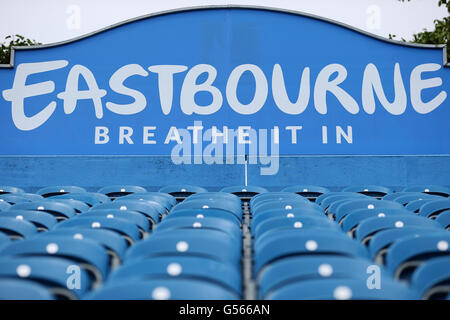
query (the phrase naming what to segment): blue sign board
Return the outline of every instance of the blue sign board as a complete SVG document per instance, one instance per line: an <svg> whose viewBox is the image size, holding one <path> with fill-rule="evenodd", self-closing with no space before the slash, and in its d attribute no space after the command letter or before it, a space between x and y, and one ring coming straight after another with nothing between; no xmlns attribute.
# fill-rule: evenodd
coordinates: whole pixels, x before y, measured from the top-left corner
<svg viewBox="0 0 450 320"><path fill-rule="evenodd" d="M281 155L338 154L363 155L450 154L450 99L447 92L450 84L450 69L446 67L445 47L441 46L421 46L385 40L334 22L311 16L259 8L218 7L176 11L153 15L126 22L71 41L29 48L16 48L9 65L1 65L0 73L0 155L170 155L176 147L187 144L196 150L243 147L248 154L261 153L261 148L274 149Z"/></svg>

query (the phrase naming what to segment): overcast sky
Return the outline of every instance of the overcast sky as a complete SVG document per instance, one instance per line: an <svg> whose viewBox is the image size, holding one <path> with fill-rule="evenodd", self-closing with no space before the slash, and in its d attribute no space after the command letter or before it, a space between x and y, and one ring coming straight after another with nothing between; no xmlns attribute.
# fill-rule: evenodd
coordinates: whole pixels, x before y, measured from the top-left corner
<svg viewBox="0 0 450 320"><path fill-rule="evenodd" d="M169 9L212 4L243 4L276 7L295 10L310 13L346 23L355 27L386 37L391 33L408 40L412 39L412 34L419 32L424 28L433 29L433 20L447 15L446 8L437 6L438 0L415 0L403 3L396 0L249 0L238 1L204 0L34 0L0 0L2 9L0 13L0 42L9 34L20 34L43 43L50 43L68 39L88 33L121 21L146 14Z"/></svg>

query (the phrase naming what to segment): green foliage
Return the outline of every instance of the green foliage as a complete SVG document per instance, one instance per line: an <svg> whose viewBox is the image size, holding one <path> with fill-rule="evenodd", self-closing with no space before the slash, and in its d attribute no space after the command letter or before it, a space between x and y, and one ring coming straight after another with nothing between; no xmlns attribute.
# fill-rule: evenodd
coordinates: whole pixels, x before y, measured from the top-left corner
<svg viewBox="0 0 450 320"><path fill-rule="evenodd" d="M40 45L41 43L35 41L24 37L25 36L17 35L10 35L6 37L5 36L5 41L1 43L0 44L1 45L0 50L0 64L9 64L10 62L10 57L11 47L14 46L25 46Z"/></svg>

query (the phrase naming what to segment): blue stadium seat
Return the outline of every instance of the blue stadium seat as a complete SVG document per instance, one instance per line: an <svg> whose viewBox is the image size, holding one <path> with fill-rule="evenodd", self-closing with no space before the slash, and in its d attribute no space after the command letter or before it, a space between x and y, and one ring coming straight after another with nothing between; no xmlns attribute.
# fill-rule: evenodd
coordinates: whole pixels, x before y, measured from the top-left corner
<svg viewBox="0 0 450 320"><path fill-rule="evenodd" d="M372 199L374 200L368 199L362 199L360 200L350 200L346 202L340 204L336 209L334 213L335 220L339 222L347 215L356 210L361 209L378 210L391 208L396 209L401 209L404 207L399 204L395 202L391 201L380 200Z"/></svg>
<svg viewBox="0 0 450 320"><path fill-rule="evenodd" d="M196 230L190 230L188 229L175 233L168 231L155 232L145 240L141 241L129 249L127 253L126 259L130 260L135 259L141 259L164 255L182 255L208 257L227 263L231 263L234 265L239 265L241 257L241 243L236 243L227 233L215 230L200 229Z"/></svg>
<svg viewBox="0 0 450 320"><path fill-rule="evenodd" d="M343 218L340 223L344 232L346 232L353 238L354 232L359 224L367 218L376 217L396 216L401 215L408 215L413 213L403 208L397 209L399 208L384 208L382 209L360 209L354 210Z"/></svg>
<svg viewBox="0 0 450 320"><path fill-rule="evenodd" d="M235 223L229 220L216 217L206 217L202 218L190 217L179 217L175 219L165 219L153 230L156 232L170 230L173 232L181 232L187 229L206 229L219 230L228 234L237 242L241 241L242 237L240 227Z"/></svg>
<svg viewBox="0 0 450 320"><path fill-rule="evenodd" d="M405 279L409 278L414 269L433 257L442 256L447 256L450 252L449 248L450 238L450 234L445 231L441 233L439 232L432 234L421 234L418 236L411 236L400 239L392 244L386 255L386 265L391 271L396 279Z"/></svg>
<svg viewBox="0 0 450 320"><path fill-rule="evenodd" d="M238 217L234 214L228 210L216 209L181 209L179 210L173 211L164 218L164 220L176 219L180 217L195 217L199 219L206 217L215 217L231 221L239 226L240 226L242 221L242 217Z"/></svg>
<svg viewBox="0 0 450 320"><path fill-rule="evenodd" d="M177 204L177 202L176 198L166 193L156 192L148 192L144 193L136 193L127 195L120 198L117 200L133 199L142 201L144 200L157 202L164 206L167 210L170 210L173 206Z"/></svg>
<svg viewBox="0 0 450 320"><path fill-rule="evenodd" d="M309 210L307 209L321 211L318 205L307 200L301 200L295 199L297 200L265 201L260 203L251 208L252 215L255 216L264 212L267 211L276 209L282 211L280 212L288 213L293 210Z"/></svg>
<svg viewBox="0 0 450 320"><path fill-rule="evenodd" d="M31 281L20 279L21 280L13 279L0 279L0 300L55 300L55 297L48 291L46 287Z"/></svg>
<svg viewBox="0 0 450 320"><path fill-rule="evenodd" d="M431 185L424 185L420 186L413 186L407 187L403 189L403 192L421 192L440 196L449 197L450 195L450 188L445 186Z"/></svg>
<svg viewBox="0 0 450 320"><path fill-rule="evenodd" d="M135 211L140 213L146 216L152 224L152 225L158 223L160 220L161 216L166 210L161 206L157 207L153 205L143 201L135 200L124 200L122 201L115 201L108 203L100 204L95 206L90 209L93 210L112 210Z"/></svg>
<svg viewBox="0 0 450 320"><path fill-rule="evenodd" d="M388 194L393 193L393 190L389 188L383 186L371 185L362 185L358 186L350 186L343 189L342 191L347 192L355 192L363 194L369 196L379 198L381 198Z"/></svg>
<svg viewBox="0 0 450 320"><path fill-rule="evenodd" d="M76 186L50 186L38 190L36 193L46 198L48 197L69 193L82 193L87 191L83 188Z"/></svg>
<svg viewBox="0 0 450 320"><path fill-rule="evenodd" d="M348 300L352 299L359 300L416 300L420 298L417 292L397 282L386 279L382 279L382 286L378 289L369 289L367 285L367 276L358 278L346 279L326 279L312 280L297 282L284 286L278 290L272 292L266 296L266 299L275 300Z"/></svg>
<svg viewBox="0 0 450 320"><path fill-rule="evenodd" d="M1 199L7 202L12 205L18 203L23 202L27 202L43 200L44 198L41 196L36 194L28 193L8 193L4 194L0 194L0 199Z"/></svg>
<svg viewBox="0 0 450 320"><path fill-rule="evenodd" d="M43 237L36 237L26 240L13 242L0 251L0 256L6 258L20 256L48 256L65 258L72 261L87 271L92 275L95 284L100 284L106 277L109 271L109 266L108 255L105 249L96 242L86 239L76 239L60 236L47 236Z"/></svg>
<svg viewBox="0 0 450 320"><path fill-rule="evenodd" d="M261 203L268 201L272 201L295 200L302 201L306 202L304 197L301 196L294 193L288 192L266 192L268 193L264 193L254 196L250 201L250 207L252 207L256 206Z"/></svg>
<svg viewBox="0 0 450 320"><path fill-rule="evenodd" d="M402 215L379 217L380 216L369 218L361 222L356 229L355 234L355 238L360 241L364 244L369 244L373 236L378 232L382 230L415 226L423 228L435 228L438 230L443 230L441 225L440 225L435 221L422 217L410 214L406 215Z"/></svg>
<svg viewBox="0 0 450 320"><path fill-rule="evenodd" d="M285 210L273 209L262 212L252 218L251 223L251 229L254 230L258 227L258 225L268 219L279 217L285 217L292 220L295 219L300 219L304 217L317 217L322 218L320 217L327 218L322 211L314 208L315 209L309 208L304 209L297 209L286 211Z"/></svg>
<svg viewBox="0 0 450 320"><path fill-rule="evenodd" d="M108 280L108 284L125 282L131 280L135 282L150 279L165 279L169 278L178 279L196 279L217 284L223 287L227 290L231 290L240 296L242 291L242 284L240 271L233 265L204 257L174 256L164 256L135 261L126 264L111 274Z"/></svg>
<svg viewBox="0 0 450 320"><path fill-rule="evenodd" d="M168 185L170 186L166 186L159 189L159 192L169 194L177 198L181 197L183 198L193 194L205 192L207 192L208 191L204 188L198 186L186 185Z"/></svg>
<svg viewBox="0 0 450 320"><path fill-rule="evenodd" d="M131 210L109 209L94 209L78 216L80 217L102 217L111 219L116 218L122 218L128 220L133 223L140 229L141 233L147 233L151 231L152 226L147 217L143 214L139 212Z"/></svg>
<svg viewBox="0 0 450 320"><path fill-rule="evenodd" d="M8 245L11 242L7 234L4 233L0 231L0 251L4 246Z"/></svg>
<svg viewBox="0 0 450 320"><path fill-rule="evenodd" d="M153 279L149 280L144 280L136 282L126 282L114 283L104 287L100 290L94 292L86 297L86 299L93 300L166 300L172 299L175 300L232 300L239 299L238 295L231 291L227 290L220 286L207 281L178 279Z"/></svg>
<svg viewBox="0 0 450 320"><path fill-rule="evenodd" d="M38 231L34 224L28 221L11 217L5 217L0 214L0 231L8 235L12 239L23 239L28 238L37 233Z"/></svg>
<svg viewBox="0 0 450 320"><path fill-rule="evenodd" d="M241 201L239 197L233 194L224 192L202 192L204 193L199 193L193 194L186 198L183 202L187 202L197 200L224 200L232 202L237 206L240 207L241 205Z"/></svg>
<svg viewBox="0 0 450 320"><path fill-rule="evenodd" d="M58 220L64 220L72 217L77 214L74 208L64 203L56 201L48 200L42 200L40 201L21 203L16 204L11 207L11 210L24 210L41 211L46 212L53 215Z"/></svg>
<svg viewBox="0 0 450 320"><path fill-rule="evenodd" d="M23 193L26 192L22 189L16 187L10 186L0 186L0 194L18 193Z"/></svg>
<svg viewBox="0 0 450 320"><path fill-rule="evenodd" d="M393 201L398 198L405 196L414 196L418 199L420 198L425 199L437 197L435 195L424 193L419 192L415 192L411 191L412 192L397 192L390 194L387 195L382 198L382 200L386 200ZM412 197L411 200L413 200Z"/></svg>
<svg viewBox="0 0 450 320"><path fill-rule="evenodd" d="M417 214L418 214L420 207L424 205L426 203L431 201L435 201L432 199L423 199L419 200L415 200L408 202L406 206L404 207L408 210Z"/></svg>
<svg viewBox="0 0 450 320"><path fill-rule="evenodd" d="M144 188L139 186L129 185L113 185L111 186L107 186L100 189L97 192L105 195L112 199L130 194L137 193L144 193L148 191Z"/></svg>
<svg viewBox="0 0 450 320"><path fill-rule="evenodd" d="M141 239L141 234L137 225L133 222L127 219L118 217L114 217L110 218L101 216L90 216L85 214L82 216L76 217L60 223L54 229L62 228L93 229L104 229L113 231L121 235L127 242L130 245Z"/></svg>
<svg viewBox="0 0 450 320"><path fill-rule="evenodd" d="M423 299L445 299L450 292L450 288L449 284L450 280L450 256L445 256L432 259L424 263L415 270L411 279L412 286L419 292Z"/></svg>
<svg viewBox="0 0 450 320"><path fill-rule="evenodd" d="M324 187L311 185L295 185L284 188L280 191L285 192L293 192L309 199L313 201L315 199L323 194L330 192L330 190Z"/></svg>
<svg viewBox="0 0 450 320"><path fill-rule="evenodd" d="M367 252L366 248L357 242L349 238L343 233L339 231L335 231L324 229L311 229L307 230L289 229L279 233L267 233L259 238L254 242L254 273L256 276L264 265L286 257L295 255L316 254L333 254L358 257L367 257Z"/></svg>
<svg viewBox="0 0 450 320"><path fill-rule="evenodd" d="M84 202L79 200L71 199L49 199L46 201L57 201L57 202L66 204L70 206L74 209L77 214L85 212L89 210L90 208L91 207Z"/></svg>
<svg viewBox="0 0 450 320"><path fill-rule="evenodd" d="M430 200L436 199L438 200L443 198L435 195L434 195L423 193L419 193L411 192L411 193L400 196L394 199L393 201L397 202L405 206L406 206L411 202L419 200L429 199Z"/></svg>
<svg viewBox="0 0 450 320"><path fill-rule="evenodd" d="M100 193L89 192L86 192L82 193L68 193L49 197L49 199L72 199L81 201L85 203L90 207L94 206L98 204L110 202L111 200L110 198L105 195Z"/></svg>
<svg viewBox="0 0 450 320"><path fill-rule="evenodd" d="M226 187L221 189L220 192L231 193L239 197L251 198L252 197L258 194L264 193L268 192L268 190L264 188L257 186L229 186L231 187Z"/></svg>
<svg viewBox="0 0 450 320"><path fill-rule="evenodd" d="M0 217L6 217L15 218L21 220L25 220L30 222L34 224L38 231L46 231L54 227L58 222L56 218L52 215L45 212L28 210L9 210L1 213Z"/></svg>
<svg viewBox="0 0 450 320"><path fill-rule="evenodd" d="M335 194L331 193L322 195L323 196L318 197L315 203L319 204L327 213L329 206L338 201L345 200L367 199L374 199L369 197L362 194L357 193L345 192L341 192L337 194Z"/></svg>
<svg viewBox="0 0 450 320"><path fill-rule="evenodd" d="M367 274L367 268L374 264L369 260L343 256L336 256L318 255L316 256L300 256L287 258L271 263L261 271L257 280L259 287L259 298L264 299L273 291L290 284L299 281L304 281L320 279L331 279L329 278L345 279L357 277L362 277Z"/></svg>
<svg viewBox="0 0 450 320"><path fill-rule="evenodd" d="M444 228L449 229L450 229L450 210L446 210L446 211L441 212L436 219L437 222L441 224Z"/></svg>
<svg viewBox="0 0 450 320"><path fill-rule="evenodd" d="M440 200L434 200L427 203L420 207L419 211L419 215L422 216L429 218L434 219L442 212L448 210L450 210L450 200L448 199L444 199Z"/></svg>
<svg viewBox="0 0 450 320"><path fill-rule="evenodd" d="M336 231L340 230L339 226L334 222L328 219L324 216L306 216L299 218L275 217L267 219L256 225L252 230L255 240L267 232L283 232L289 229L302 229L306 230L313 229L328 229Z"/></svg>
<svg viewBox="0 0 450 320"><path fill-rule="evenodd" d="M46 287L49 292L59 299L80 299L88 290L92 288L92 282L87 272L79 267L72 261L60 258L52 257L15 257L13 258L0 258L0 283L4 278L26 279L40 284ZM74 288L68 289L68 279L70 274L78 267L79 275L77 283L71 283Z"/></svg>
<svg viewBox="0 0 450 320"><path fill-rule="evenodd" d="M169 215L179 210L190 209L215 209L224 210L228 211L233 214L240 220L242 216L242 208L234 203L226 200L219 199L219 200L200 199L196 200L188 201L180 203L174 207Z"/></svg>
<svg viewBox="0 0 450 320"><path fill-rule="evenodd" d="M11 204L5 200L1 199L0 200L0 212L2 211L6 211L10 209L11 208Z"/></svg>

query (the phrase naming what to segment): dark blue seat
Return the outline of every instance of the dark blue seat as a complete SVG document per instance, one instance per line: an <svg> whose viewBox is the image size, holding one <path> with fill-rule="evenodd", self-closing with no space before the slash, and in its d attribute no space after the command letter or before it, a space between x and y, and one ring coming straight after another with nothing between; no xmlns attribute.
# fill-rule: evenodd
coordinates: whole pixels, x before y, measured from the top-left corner
<svg viewBox="0 0 450 320"><path fill-rule="evenodd" d="M67 299L80 299L88 290L92 288L92 282L86 271L80 268L79 270L79 282L75 284L72 288L68 288L68 278L76 266L73 261L65 259L53 257L26 257L0 258L0 281L5 278L26 279L40 284L46 287L48 291L56 297Z"/></svg>
<svg viewBox="0 0 450 320"><path fill-rule="evenodd" d="M330 193L323 194L316 199L315 203L316 203L320 206L325 209L327 209L329 205L333 202L337 200L347 199L358 198L367 199L368 197L362 194L353 192L328 192Z"/></svg>
<svg viewBox="0 0 450 320"><path fill-rule="evenodd" d="M415 213L418 213L421 206L422 206L426 203L431 201L435 201L431 198L426 198L428 199L415 200L408 202L405 207L408 210Z"/></svg>
<svg viewBox="0 0 450 320"><path fill-rule="evenodd" d="M64 203L56 201L46 200L42 200L40 201L21 203L16 204L11 207L11 210L24 210L41 211L46 212L53 215L58 220L64 220L72 217L76 215L76 212L74 208Z"/></svg>
<svg viewBox="0 0 450 320"><path fill-rule="evenodd" d="M274 262L270 264L262 270L258 278L259 290L259 299L265 299L267 294L284 286L299 281L304 281L320 279L338 278L336 279L359 277L367 273L368 267L374 264L370 260L341 256L318 255L316 256L300 256L287 258Z"/></svg>
<svg viewBox="0 0 450 320"><path fill-rule="evenodd" d="M405 192L420 192L442 196L446 197L450 196L450 188L445 186L433 185L423 185L419 186L413 186L407 187L402 191Z"/></svg>
<svg viewBox="0 0 450 320"><path fill-rule="evenodd" d="M82 193L87 191L84 188L76 186L50 186L38 190L36 193L46 198L48 197L69 193Z"/></svg>
<svg viewBox="0 0 450 320"><path fill-rule="evenodd" d="M373 185L361 185L357 186L350 186L343 189L342 191L347 192L355 192L363 194L369 196L379 198L381 198L388 194L392 193L394 191L391 189L383 186Z"/></svg>
<svg viewBox="0 0 450 320"><path fill-rule="evenodd" d="M155 257L131 262L124 265L111 274L108 280L108 284L126 282L132 281L136 282L148 279L165 279L169 278L178 279L197 279L213 283L221 286L228 290L234 291L237 295L241 295L242 287L240 271L233 265L202 257L176 256L166 256L162 257Z"/></svg>
<svg viewBox="0 0 450 320"><path fill-rule="evenodd" d="M94 209L78 216L80 217L102 217L110 219L116 218L122 218L134 223L140 229L141 233L146 233L151 231L151 225L148 218L143 214L139 212L131 210L109 209Z"/></svg>
<svg viewBox="0 0 450 320"><path fill-rule="evenodd" d="M126 211L128 210L138 212L146 216L152 224L152 225L158 223L162 214L166 211L162 206L157 207L146 202L137 200L130 200L116 201L118 200L111 202L97 205L91 208L91 210L121 210Z"/></svg>
<svg viewBox="0 0 450 320"><path fill-rule="evenodd" d="M170 214L179 211L177 210L194 209L214 209L225 210L235 215L238 219L242 219L242 210L240 206L238 206L234 203L221 199L217 200L203 199L195 200L180 203L173 208Z"/></svg>
<svg viewBox="0 0 450 320"><path fill-rule="evenodd" d="M13 279L0 279L0 300L54 300L55 298L47 289L46 287L37 283L31 281L20 279L21 280Z"/></svg>
<svg viewBox="0 0 450 320"><path fill-rule="evenodd" d="M423 193L418 193L412 192L408 194L407 194L397 197L393 200L392 201L402 204L403 206L407 206L410 202L414 202L414 201L427 199L431 200L435 199L438 200L443 198L435 195L434 195Z"/></svg>
<svg viewBox="0 0 450 320"><path fill-rule="evenodd" d="M71 199L47 199L47 201L57 201L57 202L66 204L70 206L74 209L77 214L85 212L89 210L90 208L90 206L84 202L79 200Z"/></svg>
<svg viewBox="0 0 450 320"><path fill-rule="evenodd" d="M255 216L264 212L267 211L276 209L282 211L280 212L288 213L294 210L316 210L319 212L323 212L318 205L307 200L300 200L296 199L294 200L284 200L278 201L280 200L265 201L255 205L251 209L252 215Z"/></svg>
<svg viewBox="0 0 450 320"><path fill-rule="evenodd" d="M423 228L434 228L438 230L442 230L442 226L441 226L435 221L422 217L409 214L407 215L402 215L379 217L375 217L369 218L361 222L358 226L355 231L355 236L357 240L365 244L368 244L373 236L378 232L382 230L407 227L411 226Z"/></svg>
<svg viewBox="0 0 450 320"><path fill-rule="evenodd" d="M339 231L334 231L326 229L311 229L307 230L295 229L289 229L279 233L266 233L254 242L254 274L257 275L263 266L270 263L288 256L311 254L332 254L359 257L367 257L367 252L366 248L356 241L349 238L343 233Z"/></svg>
<svg viewBox="0 0 450 320"><path fill-rule="evenodd" d="M130 194L137 193L144 193L148 191L144 188L139 186L129 185L112 185L110 186L106 186L98 190L97 192L105 195L112 199Z"/></svg>
<svg viewBox="0 0 450 320"><path fill-rule="evenodd" d="M347 215L356 210L361 209L378 210L391 208L396 209L403 209L403 206L395 202L391 201L380 200L372 199L362 199L360 200L350 200L346 202L342 203L337 207L335 213L334 211L335 220L339 222Z"/></svg>
<svg viewBox="0 0 450 320"><path fill-rule="evenodd" d="M239 197L243 197L250 198L258 194L264 193L268 192L268 190L262 187L256 186L229 186L231 187L226 187L221 189L220 192L231 193Z"/></svg>
<svg viewBox="0 0 450 320"><path fill-rule="evenodd" d="M137 200L143 201L144 200L150 201L154 201L161 204L162 205L168 210L170 210L173 206L177 204L177 202L176 198L166 193L156 192L147 192L145 193L136 193L127 195L120 198L118 200L132 199Z"/></svg>
<svg viewBox="0 0 450 320"><path fill-rule="evenodd" d="M1 199L0 200L0 212L3 211L5 211L10 210L11 206L11 204L5 200Z"/></svg>
<svg viewBox="0 0 450 320"><path fill-rule="evenodd" d="M285 217L291 219L300 219L304 217L321 217L326 218L323 212L319 209L311 208L305 209L296 209L287 211L285 210L275 209L267 210L253 217L252 216L251 225L252 230L255 230L258 226L261 223L268 219L279 217Z"/></svg>
<svg viewBox="0 0 450 320"><path fill-rule="evenodd" d="M37 233L38 231L34 224L28 221L22 219L18 219L13 217L7 217L0 215L0 231L8 235L12 239L23 239L28 238Z"/></svg>
<svg viewBox="0 0 450 320"><path fill-rule="evenodd" d="M449 252L450 235L447 231L430 234L421 234L418 236L411 236L400 239L392 244L386 255L386 266L393 272L396 279L408 279L412 272L425 261L433 257L442 256L448 256Z"/></svg>
<svg viewBox="0 0 450 320"><path fill-rule="evenodd" d="M416 300L420 298L417 292L400 283L386 279L382 279L382 284L380 289L369 289L367 285L367 277L363 276L358 278L344 279L326 279L312 280L297 282L284 286L278 290L272 292L266 296L266 299L275 300L348 300L352 299L359 300Z"/></svg>
<svg viewBox="0 0 450 320"><path fill-rule="evenodd" d="M109 269L108 255L105 249L98 243L87 239L77 239L61 236L46 236L42 237L36 237L26 240L13 242L0 251L0 256L5 258L19 256L48 256L65 258L74 262L91 274L95 283L100 284L107 276Z"/></svg>
<svg viewBox="0 0 450 320"><path fill-rule="evenodd" d="M18 203L23 202L27 202L43 200L44 198L41 196L36 194L28 193L8 193L4 194L0 194L0 199L1 199L7 202L12 205Z"/></svg>
<svg viewBox="0 0 450 320"><path fill-rule="evenodd" d="M1 214L1 217L6 217L15 218L21 220L25 220L30 222L34 224L38 231L46 231L54 227L58 222L56 218L52 215L45 212L28 210L9 210Z"/></svg>
<svg viewBox="0 0 450 320"><path fill-rule="evenodd" d="M449 229L450 227L450 210L446 210L446 211L441 212L436 219L437 222L441 224L444 228Z"/></svg>
<svg viewBox="0 0 450 320"><path fill-rule="evenodd" d="M89 192L86 192L82 193L68 193L49 197L49 199L72 199L81 201L85 203L90 207L94 206L101 203L106 203L111 201L111 199L105 195L100 193Z"/></svg>
<svg viewBox="0 0 450 320"><path fill-rule="evenodd" d="M423 205L419 210L419 215L422 216L429 218L435 218L442 212L448 210L450 210L450 200L448 199L444 199L440 200L436 200L430 201Z"/></svg>
<svg viewBox="0 0 450 320"><path fill-rule="evenodd" d="M437 197L435 195L418 192L415 192L412 191L408 192L397 192L390 194L387 195L382 198L382 200L394 201L399 198L407 196L411 198L408 201L413 201L415 197L417 199L423 198L421 199L425 199Z"/></svg>
<svg viewBox="0 0 450 320"><path fill-rule="evenodd" d="M197 280L173 279L153 279L149 280L143 280L135 282L125 282L115 283L105 286L101 289L87 296L86 299L91 300L166 300L172 299L175 300L232 300L239 299L238 295L231 291L227 290L220 286L207 281Z"/></svg>
<svg viewBox="0 0 450 320"><path fill-rule="evenodd" d="M449 284L450 280L450 256L445 256L432 259L424 263L415 270L411 279L412 286L418 291L423 299L432 299L437 296L445 299L450 292L450 288Z"/></svg>
<svg viewBox="0 0 450 320"><path fill-rule="evenodd" d="M18 193L23 193L26 192L22 189L16 187L10 186L0 186L0 194Z"/></svg>
<svg viewBox="0 0 450 320"><path fill-rule="evenodd" d="M228 210L216 209L178 209L180 210L172 211L163 219L166 220L176 219L180 217L195 217L200 219L204 217L215 217L231 221L239 226L241 225L241 221L242 217L238 217L234 214Z"/></svg>

